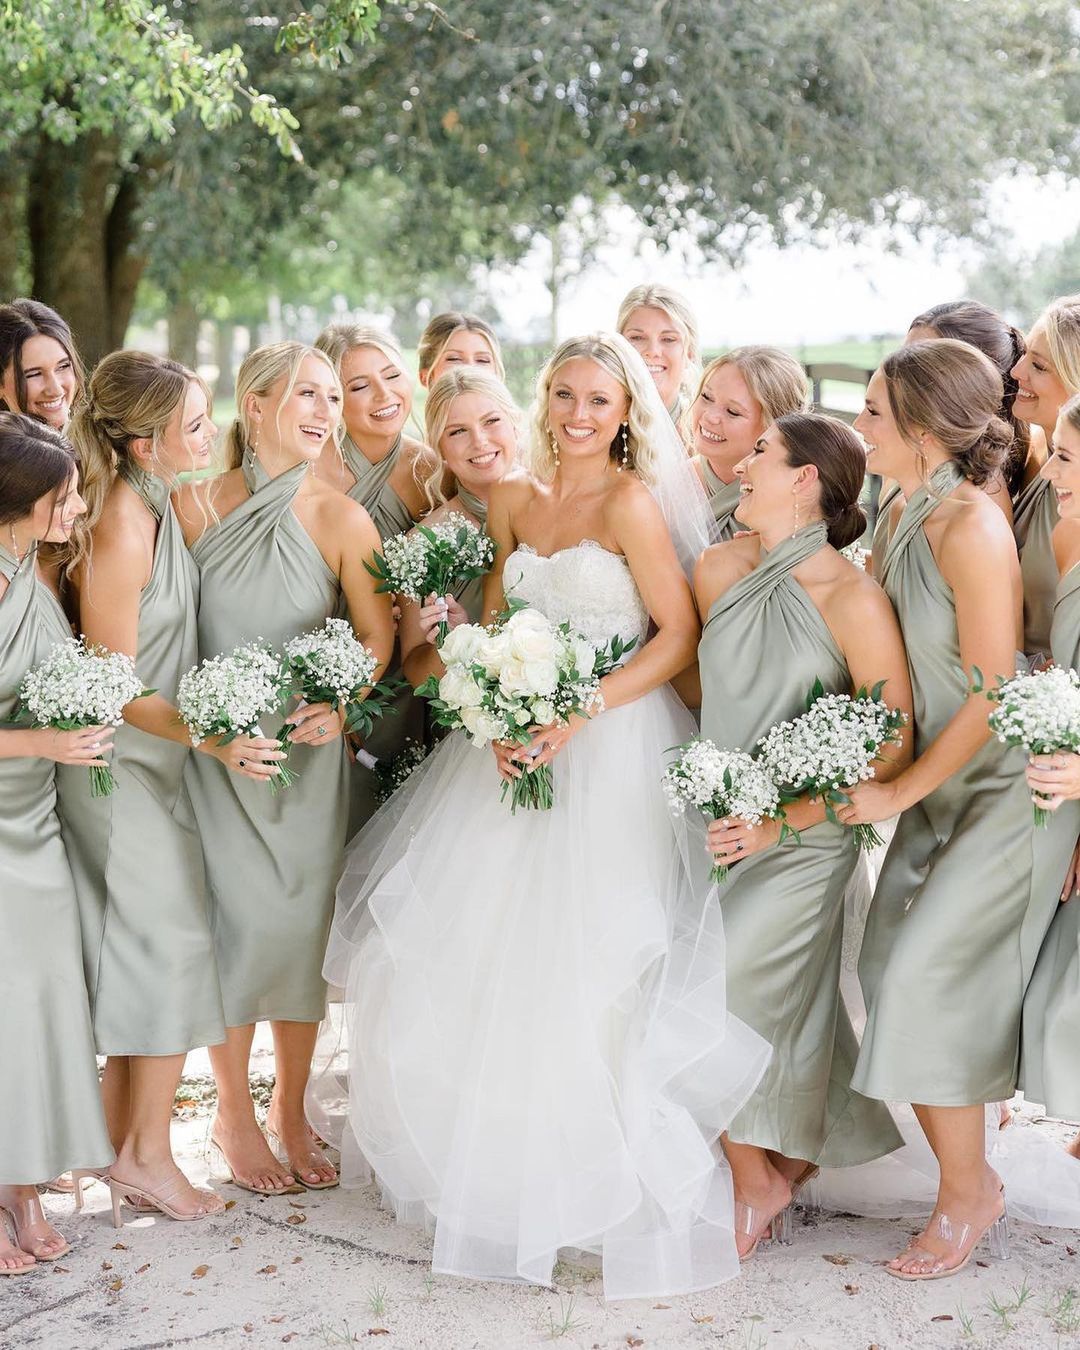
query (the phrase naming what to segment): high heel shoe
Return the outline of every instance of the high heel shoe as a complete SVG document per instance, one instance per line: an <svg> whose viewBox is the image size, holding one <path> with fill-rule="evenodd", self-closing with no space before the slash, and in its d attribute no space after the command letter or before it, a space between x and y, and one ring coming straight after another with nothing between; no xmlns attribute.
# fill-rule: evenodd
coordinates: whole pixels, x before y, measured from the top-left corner
<svg viewBox="0 0 1080 1350"><path fill-rule="evenodd" d="M896 1270L886 1264L886 1272L899 1280L914 1281L944 1278L958 1273L968 1265L980 1241L986 1237L991 1258L997 1260L1007 1260L1009 1256L1009 1227L1003 1187L1001 1193L1002 1213L980 1229L965 1221L954 1219L943 1213L935 1213L925 1231L932 1231L957 1254L964 1252L962 1259L947 1265L951 1252L940 1255L932 1252L915 1242L897 1260L915 1259L924 1269L909 1271Z"/></svg>
<svg viewBox="0 0 1080 1350"><path fill-rule="evenodd" d="M83 1181L93 1182L99 1181L105 1184L107 1180L107 1169L73 1169L71 1173L74 1201L74 1208L78 1212L83 1209L84 1200Z"/></svg>
<svg viewBox="0 0 1080 1350"><path fill-rule="evenodd" d="M289 1169L303 1188L311 1190L320 1190L334 1188L340 1184L340 1180L336 1173L333 1179L314 1182L307 1181L289 1159L281 1140L271 1129L265 1128L265 1134L273 1152L280 1162ZM312 1166L323 1165L332 1166L321 1149L313 1147L309 1156Z"/></svg>
<svg viewBox="0 0 1080 1350"><path fill-rule="evenodd" d="M291 1185L278 1189L259 1188L236 1176L231 1165L220 1146L211 1134L206 1142L205 1156L209 1167L211 1180L224 1184L231 1184L258 1196L269 1196L296 1195L304 1193L305 1187L294 1179Z"/></svg>
<svg viewBox="0 0 1080 1350"><path fill-rule="evenodd" d="M178 1168L175 1177L161 1187L155 1190L125 1182L110 1173L104 1178L111 1194L113 1225L115 1229L124 1226L120 1208L125 1204L139 1213L139 1205L132 1204L132 1200L147 1202L150 1206L176 1221L194 1221L208 1218L224 1212L225 1206L214 1192L193 1188L200 1195L217 1202L210 1206L202 1206L191 1213L176 1209L171 1202L190 1184Z"/></svg>
<svg viewBox="0 0 1080 1350"><path fill-rule="evenodd" d="M30 1229L43 1227L52 1229L45 1216L37 1192L33 1191L32 1197L17 1203L0 1206L0 1216L6 1216L14 1232L15 1245L39 1261L49 1262L56 1261L71 1250L71 1244L53 1229L55 1236L60 1237L64 1245L58 1249L50 1251L39 1250L24 1245L24 1239L32 1244L49 1240L47 1235L35 1237Z"/></svg>
<svg viewBox="0 0 1080 1350"><path fill-rule="evenodd" d="M793 1203L790 1198L783 1207L771 1214L738 1201L735 1202L734 1226L735 1232L753 1238L752 1246L740 1255L740 1261L745 1262L752 1257L761 1243L774 1241L781 1245L792 1245L792 1230Z"/></svg>

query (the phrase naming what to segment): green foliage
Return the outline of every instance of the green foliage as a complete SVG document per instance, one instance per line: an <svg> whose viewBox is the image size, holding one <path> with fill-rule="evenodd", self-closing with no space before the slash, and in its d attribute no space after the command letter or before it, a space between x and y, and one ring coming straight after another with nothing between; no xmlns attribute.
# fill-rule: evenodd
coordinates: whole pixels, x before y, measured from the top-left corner
<svg viewBox="0 0 1080 1350"><path fill-rule="evenodd" d="M1043 308L1053 297L1080 293L1080 229L1059 244L1044 246L1032 257L1025 259L1015 239L999 240L985 255L980 265L968 278L968 288L973 297L1000 310L1016 323L1028 327Z"/></svg>

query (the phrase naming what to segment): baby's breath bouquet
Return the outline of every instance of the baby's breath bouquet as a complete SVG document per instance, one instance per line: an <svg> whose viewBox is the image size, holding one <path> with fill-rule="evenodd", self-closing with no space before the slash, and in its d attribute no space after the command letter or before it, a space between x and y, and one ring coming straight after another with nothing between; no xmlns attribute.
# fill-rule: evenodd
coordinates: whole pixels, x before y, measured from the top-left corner
<svg viewBox="0 0 1080 1350"><path fill-rule="evenodd" d="M427 758L430 752L422 743L409 739L399 753L389 760L376 760L374 766L375 784L373 794L376 801L380 805L387 801L407 780L412 774Z"/></svg>
<svg viewBox="0 0 1080 1350"><path fill-rule="evenodd" d="M305 703L329 703L335 710L343 706L346 711L345 731L369 736L376 719L393 710L392 703L395 695L404 684L402 680L372 683L378 662L374 653L357 639L351 625L343 619L330 617L322 628L297 636L286 643L284 651L287 668L292 674L295 690ZM287 725L280 734L284 741L289 729ZM361 697L365 690L369 691L366 698Z"/></svg>
<svg viewBox="0 0 1080 1350"><path fill-rule="evenodd" d="M236 648L230 653L208 658L180 678L177 695L177 708L195 746L212 736L219 736L223 745L241 735L264 737L259 719L276 713L291 693L291 676L286 662L266 644L254 642ZM269 780L272 790L284 789L295 781L296 776L281 762ZM289 745L279 736L281 750L287 751Z"/></svg>
<svg viewBox="0 0 1080 1350"><path fill-rule="evenodd" d="M997 689L984 690L980 671L976 671L976 692L985 692L988 698L997 705L988 717L989 726L1000 741L1007 745L1024 749L1029 755L1052 754L1059 751L1080 753L1080 678L1075 671L1057 666L1050 666L1033 673L1021 673L1008 680L1000 680ZM1046 827L1050 813L1038 805L1033 805L1036 826Z"/></svg>
<svg viewBox="0 0 1080 1350"><path fill-rule="evenodd" d="M863 687L855 694L826 694L820 680L815 681L807 700L807 711L799 717L775 725L759 743L759 752L781 791L782 800L790 801L805 795L824 800L828 819L839 824L834 808L849 801L844 790L875 776L875 765L887 745L899 743L907 718L905 713L888 707L881 698L882 681L869 692ZM871 824L860 824L852 827L858 847L868 850L884 842Z"/></svg>
<svg viewBox="0 0 1080 1350"><path fill-rule="evenodd" d="M535 729L553 724L567 724L573 715L591 716L603 708L598 684L603 675L619 664L634 642L614 637L600 649L565 624L555 625L536 610L516 605L504 621L487 627L467 623L452 630L438 649L447 671L440 679L432 675L417 692L429 700L435 722L452 729L461 729L480 747L493 740L528 744ZM512 786L511 808L550 809L554 801L550 764L526 770ZM503 797L512 785L504 783Z"/></svg>
<svg viewBox="0 0 1080 1350"><path fill-rule="evenodd" d="M385 541L383 554L375 553L374 562L364 566L378 581L377 591L402 595L420 605L431 593L442 597L466 582L482 576L491 568L495 554L495 543L476 525L461 513L451 512L432 526L419 525L407 533L396 535ZM439 624L437 638L440 642L446 638L449 625L444 621Z"/></svg>
<svg viewBox="0 0 1080 1350"><path fill-rule="evenodd" d="M33 726L68 731L94 726L121 726L125 704L155 691L144 689L130 656L87 643L84 639L71 638L57 643L42 662L24 676L11 720L19 720L25 713ZM111 769L103 765L90 765L89 770L92 797L110 795L117 788Z"/></svg>
<svg viewBox="0 0 1080 1350"><path fill-rule="evenodd" d="M681 815L689 804L710 820L736 818L756 827L764 818L782 818L779 789L762 761L739 749L724 750L708 739L696 739L681 747L677 758L670 763L663 776L663 787L673 812ZM710 874L713 881L723 882L728 875L729 865L715 863ZM782 825L782 835L790 828Z"/></svg>
<svg viewBox="0 0 1080 1350"><path fill-rule="evenodd" d="M841 555L850 561L861 570L868 571L867 565L870 558L870 551L856 542L843 547L840 551Z"/></svg>

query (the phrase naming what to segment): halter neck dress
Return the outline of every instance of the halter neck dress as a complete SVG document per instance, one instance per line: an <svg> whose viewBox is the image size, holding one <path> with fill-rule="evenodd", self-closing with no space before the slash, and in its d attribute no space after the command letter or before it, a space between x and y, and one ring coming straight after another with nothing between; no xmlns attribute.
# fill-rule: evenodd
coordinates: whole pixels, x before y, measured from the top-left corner
<svg viewBox="0 0 1080 1350"><path fill-rule="evenodd" d="M1056 497L1050 483L1039 474L1018 496L1014 510L1014 532L1020 557L1024 594L1024 653L1029 657L1048 656L1051 649L1051 628L1055 613L1059 577L1052 542L1053 529L1059 518Z"/></svg>
<svg viewBox="0 0 1080 1350"><path fill-rule="evenodd" d="M731 483L725 483L715 472L704 456L697 456L709 504L718 528L717 538L722 541L732 538L737 531L743 528L735 518L740 500L740 481L737 477Z"/></svg>

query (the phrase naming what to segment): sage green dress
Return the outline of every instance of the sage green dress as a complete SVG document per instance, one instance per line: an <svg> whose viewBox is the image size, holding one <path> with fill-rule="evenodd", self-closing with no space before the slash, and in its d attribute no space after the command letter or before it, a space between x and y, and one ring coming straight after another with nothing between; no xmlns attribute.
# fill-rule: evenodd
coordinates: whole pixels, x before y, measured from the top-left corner
<svg viewBox="0 0 1080 1350"><path fill-rule="evenodd" d="M296 745L289 752L289 766L299 777L291 787L275 792L268 785L229 771L215 759L199 754L189 756L188 780L206 861L212 928L227 1026L247 1025L263 1019L317 1023L323 1017L326 989L321 970L337 882L340 878L348 807L346 751L341 737L322 745ZM198 636L200 658L212 657L259 638L278 648L292 636L319 628L342 607L341 585L291 508L309 466L302 463L273 479L249 456L242 471L251 497L204 533L191 550L200 572ZM290 708L290 699L260 727L269 736L275 736Z"/></svg>
<svg viewBox="0 0 1080 1350"><path fill-rule="evenodd" d="M90 1012L84 979L77 902L56 812L55 763L42 757L0 758L0 955L4 994L0 1030L0 1093L0 1184L34 1185L72 1168L104 1168L114 1157L103 1118ZM34 549L21 562L0 546L0 573L10 583L0 600L0 722L12 715L23 676L46 657L54 645L71 636L67 621L50 591L38 580ZM82 770L85 793L90 794L89 772Z"/></svg>
<svg viewBox="0 0 1080 1350"><path fill-rule="evenodd" d="M889 540L889 522L892 508L901 494L900 486L894 482L882 491L879 497L878 508L871 540L871 557L873 576L880 582Z"/></svg>
<svg viewBox="0 0 1080 1350"><path fill-rule="evenodd" d="M1056 497L1050 483L1040 475L1025 488L1017 499L1014 509L1014 532L1020 557L1024 596L1024 638L1025 654L1030 657L1050 654L1052 624L1059 577L1053 549L1052 532L1059 519Z"/></svg>
<svg viewBox="0 0 1080 1350"><path fill-rule="evenodd" d="M853 1083L859 1091L881 1100L956 1107L1009 1099L1016 1085L1021 1000L1050 917L1046 899L1033 885L1033 817L1024 778L1025 755L991 738L965 765L925 799L902 814L879 877L866 928L858 970L869 1014ZM958 466L947 460L908 501L884 557L883 584L894 605L905 637L914 698L916 755L923 754L967 699L970 677L962 668L953 594L939 570L922 525L963 480Z"/></svg>
<svg viewBox="0 0 1080 1350"><path fill-rule="evenodd" d="M455 588L454 596L466 611L470 623L482 623L483 590L484 578L480 577L466 582ZM473 516L482 530L486 530L487 512L487 503L459 486L457 494L466 510Z"/></svg>
<svg viewBox="0 0 1080 1350"><path fill-rule="evenodd" d="M827 820L801 832L801 845L790 840L738 862L718 889L726 933L728 1008L773 1045L772 1061L756 1091L729 1127L730 1139L830 1166L848 1166L873 1159L898 1148L902 1141L886 1108L852 1091L850 1081L858 1047L839 993L844 893L857 861L852 832ZM698 652L703 694L701 714L702 735L723 747L750 750L774 724L801 714L814 681L819 678L827 692L851 692L851 673L820 612L792 574L794 568L826 546L826 527L819 522L804 528L771 550L756 568L722 595L709 611Z"/></svg>
<svg viewBox="0 0 1080 1350"><path fill-rule="evenodd" d="M170 1055L221 1042L224 1038L222 1000L209 924L202 847L184 778L190 748L124 724L116 730L111 766L117 787L112 795L95 799L86 791L85 770L68 766L58 769L59 814L79 900L85 969L98 1052L105 1055ZM196 619L198 575L169 500L167 483L135 468L118 470L158 521L151 575L140 597L136 667L145 687L174 703L180 677L198 662Z"/></svg>
<svg viewBox="0 0 1080 1350"><path fill-rule="evenodd" d="M717 537L720 541L731 539L736 532L744 528L735 518L740 499L740 481L737 477L730 483L725 483L714 471L705 456L699 456L698 459L710 507L718 527Z"/></svg>
<svg viewBox="0 0 1080 1350"><path fill-rule="evenodd" d="M403 438L399 435L386 456L377 464L372 465L347 435L342 442L343 459L357 481L347 494L365 508L375 524L382 541L412 529L415 523L409 510L388 482L402 452ZM372 732L364 741L363 750L381 761L392 761L404 748L407 740L420 741L424 735L424 706L410 688L404 688L393 703L392 709L375 722ZM376 781L372 770L357 761L350 768L350 798L347 837L351 839L378 807ZM396 645L384 679L401 677L400 653Z"/></svg>
<svg viewBox="0 0 1080 1350"><path fill-rule="evenodd" d="M1080 831L1080 801L1065 801L1052 815L1048 829L1035 831L1036 861L1051 857L1052 870L1042 883L1048 888L1047 901L1056 908L1024 1001L1020 1084L1027 1098L1043 1104L1050 1115L1080 1121L1080 899L1075 894L1063 905L1058 903L1065 872ZM1059 582L1051 632L1052 655L1056 664L1080 670L1080 566L1073 567Z"/></svg>

